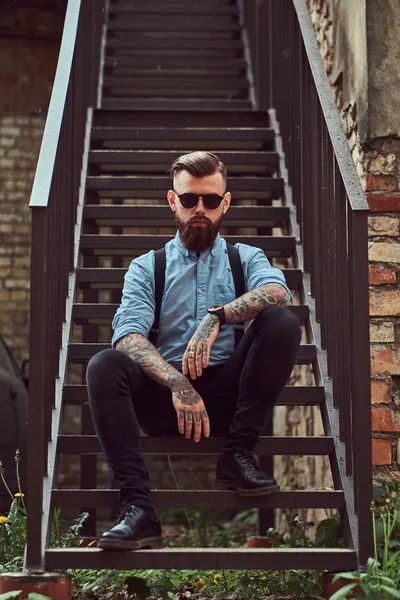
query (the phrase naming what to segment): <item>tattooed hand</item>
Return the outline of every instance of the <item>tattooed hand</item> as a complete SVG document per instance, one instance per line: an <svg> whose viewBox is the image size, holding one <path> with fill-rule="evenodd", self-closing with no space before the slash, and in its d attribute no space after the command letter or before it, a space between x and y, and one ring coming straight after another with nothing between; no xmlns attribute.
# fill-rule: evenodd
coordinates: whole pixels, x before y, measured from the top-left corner
<svg viewBox="0 0 400 600"><path fill-rule="evenodd" d="M183 375L170 376L169 381L169 386L172 392L172 401L177 414L179 433L184 434L187 439L189 439L193 429L194 435L194 441L199 442L201 437L202 429L205 437L209 437L210 433L210 424L208 416L203 400L190 383Z"/></svg>
<svg viewBox="0 0 400 600"><path fill-rule="evenodd" d="M202 370L208 366L211 348L218 334L220 326L219 320L217 316L208 313L201 321L196 331L189 342L182 360L182 371L184 375L190 374L191 379L193 380L202 375Z"/></svg>

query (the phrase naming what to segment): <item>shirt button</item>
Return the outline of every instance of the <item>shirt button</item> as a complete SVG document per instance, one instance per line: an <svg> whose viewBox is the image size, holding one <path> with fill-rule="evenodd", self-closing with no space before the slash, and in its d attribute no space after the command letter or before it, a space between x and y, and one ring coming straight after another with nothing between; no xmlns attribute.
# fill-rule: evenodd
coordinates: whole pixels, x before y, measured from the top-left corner
<svg viewBox="0 0 400 600"><path fill-rule="evenodd" d="M203 264L203 262L204 261L200 260L200 264Z"/></svg>
<svg viewBox="0 0 400 600"><path fill-rule="evenodd" d="M199 292L201 295L203 292L203 290L200 289Z"/></svg>

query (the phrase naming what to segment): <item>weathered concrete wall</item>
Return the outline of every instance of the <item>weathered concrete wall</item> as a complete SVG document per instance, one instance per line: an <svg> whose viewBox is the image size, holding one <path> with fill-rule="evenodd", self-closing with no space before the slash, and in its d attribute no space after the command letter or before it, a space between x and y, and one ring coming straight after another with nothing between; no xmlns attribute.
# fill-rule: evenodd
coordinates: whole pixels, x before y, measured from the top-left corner
<svg viewBox="0 0 400 600"><path fill-rule="evenodd" d="M400 138L400 4L399 0L365 0L366 5L368 69L368 128L360 127L361 141L368 140L387 136Z"/></svg>
<svg viewBox="0 0 400 600"><path fill-rule="evenodd" d="M329 73L332 84L340 88L342 96L341 103L342 107L355 104L361 144L379 137L400 136L400 112L398 108L400 104L400 38L398 34L400 26L400 3L396 0L311 0L310 5L316 23L316 14L321 26L323 21L325 30L318 30L318 36L324 56L330 55Z"/></svg>
<svg viewBox="0 0 400 600"><path fill-rule="evenodd" d="M331 42L334 59L331 65L331 81L340 87L343 95L343 105L356 104L361 121L365 119L368 111L368 80L367 57L366 16L365 0L329 0L327 4L332 22Z"/></svg>

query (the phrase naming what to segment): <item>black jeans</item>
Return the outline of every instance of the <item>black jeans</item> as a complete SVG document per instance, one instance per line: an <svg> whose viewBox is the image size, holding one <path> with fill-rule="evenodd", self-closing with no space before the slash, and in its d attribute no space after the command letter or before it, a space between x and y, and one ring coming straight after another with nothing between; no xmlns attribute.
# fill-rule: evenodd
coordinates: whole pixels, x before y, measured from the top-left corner
<svg viewBox="0 0 400 600"><path fill-rule="evenodd" d="M252 450L280 394L285 386L293 368L300 339L300 325L296 316L288 309L272 305L261 312L247 330L228 361L220 365L209 367L192 384L202 398L208 411L212 436L226 436L223 450L230 451L240 448ZM89 402L96 431L115 483L120 489L121 504L133 504L146 508L152 507L148 472L142 457L140 446L141 428L147 435L162 436L178 436L177 416L171 400L171 391L151 379L125 353L112 349L107 349L94 356L88 365L87 378Z"/></svg>

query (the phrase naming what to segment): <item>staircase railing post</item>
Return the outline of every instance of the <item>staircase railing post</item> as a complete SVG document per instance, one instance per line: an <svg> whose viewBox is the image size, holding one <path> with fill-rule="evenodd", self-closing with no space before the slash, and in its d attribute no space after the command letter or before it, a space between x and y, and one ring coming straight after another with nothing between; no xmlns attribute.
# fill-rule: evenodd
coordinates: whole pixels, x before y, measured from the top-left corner
<svg viewBox="0 0 400 600"><path fill-rule="evenodd" d="M42 207L32 210L32 237L31 246L32 250L30 286L30 348L29 352L30 360L29 406L27 455L27 486L28 494L27 498L29 515L27 522L27 547L25 567L27 571L34 572L43 571L43 550L42 546L43 534L43 490L42 485L45 469L47 440L44 444L45 381L42 362L45 354L46 296L45 290L46 280L46 209Z"/></svg>
<svg viewBox="0 0 400 600"><path fill-rule="evenodd" d="M368 286L369 282L368 267L368 225L366 212L354 210L351 214L350 229L350 239L352 260L351 264L352 270L351 275L355 283L353 290L352 304L354 318L352 323L355 352L353 359L353 372L355 396L353 400L353 469L355 485L355 511L358 516L358 535L359 547L358 560L360 565L366 565L368 557L373 556L373 544L371 515L372 483L371 471L372 459L371 409L370 396L370 356Z"/></svg>

